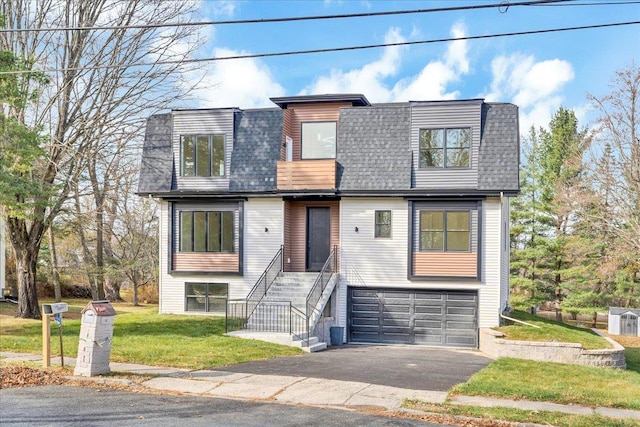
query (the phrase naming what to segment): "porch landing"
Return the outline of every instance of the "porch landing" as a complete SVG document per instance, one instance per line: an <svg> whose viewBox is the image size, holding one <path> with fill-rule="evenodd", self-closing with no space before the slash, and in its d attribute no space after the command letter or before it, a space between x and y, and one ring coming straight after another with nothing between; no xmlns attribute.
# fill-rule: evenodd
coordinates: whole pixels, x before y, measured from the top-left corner
<svg viewBox="0 0 640 427"><path fill-rule="evenodd" d="M268 332L259 332L247 330L240 330L227 333L224 335L246 339L254 339L277 344L300 348L304 351L310 353L325 350L328 344L324 342L320 342L318 338L314 336L310 337L306 346L303 340L297 339L288 333Z"/></svg>

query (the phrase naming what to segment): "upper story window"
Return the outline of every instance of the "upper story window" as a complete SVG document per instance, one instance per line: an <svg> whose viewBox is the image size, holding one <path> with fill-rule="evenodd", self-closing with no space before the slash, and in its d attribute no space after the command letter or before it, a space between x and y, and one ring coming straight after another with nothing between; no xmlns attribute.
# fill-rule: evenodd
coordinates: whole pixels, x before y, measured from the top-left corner
<svg viewBox="0 0 640 427"><path fill-rule="evenodd" d="M180 233L179 239L181 252L234 252L234 215L233 211L180 211L180 223L179 227Z"/></svg>
<svg viewBox="0 0 640 427"><path fill-rule="evenodd" d="M181 137L181 176L221 177L225 175L224 158L225 158L224 147L224 135L186 135Z"/></svg>
<svg viewBox="0 0 640 427"><path fill-rule="evenodd" d="M375 213L375 227L374 238L391 238L391 210L376 210Z"/></svg>
<svg viewBox="0 0 640 427"><path fill-rule="evenodd" d="M420 228L419 251L470 251L470 239L471 235L470 228L470 211L442 211L424 210L420 212Z"/></svg>
<svg viewBox="0 0 640 427"><path fill-rule="evenodd" d="M471 128L440 128L438 129L420 129L420 151L419 168L435 167L442 168L453 168L457 167L466 168L470 167L471 141Z"/></svg>
<svg viewBox="0 0 640 427"><path fill-rule="evenodd" d="M331 159L336 158L336 122L306 122L301 124L301 159Z"/></svg>

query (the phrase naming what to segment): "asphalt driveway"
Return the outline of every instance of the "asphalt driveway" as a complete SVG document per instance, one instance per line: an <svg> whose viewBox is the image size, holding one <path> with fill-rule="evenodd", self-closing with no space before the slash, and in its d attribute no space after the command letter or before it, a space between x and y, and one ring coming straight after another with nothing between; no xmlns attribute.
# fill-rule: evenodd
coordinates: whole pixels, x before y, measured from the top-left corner
<svg viewBox="0 0 640 427"><path fill-rule="evenodd" d="M343 345L320 352L246 363L225 367L218 367L214 369L242 373L296 376L368 383L408 389L421 390L446 391L456 384L466 382L470 376L493 361L478 351L449 349L420 346L400 345Z"/></svg>

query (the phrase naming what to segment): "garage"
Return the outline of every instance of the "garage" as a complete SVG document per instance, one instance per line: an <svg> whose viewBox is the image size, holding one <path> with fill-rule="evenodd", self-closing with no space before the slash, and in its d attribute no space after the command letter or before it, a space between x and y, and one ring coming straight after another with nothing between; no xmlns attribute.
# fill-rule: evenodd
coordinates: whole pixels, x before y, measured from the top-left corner
<svg viewBox="0 0 640 427"><path fill-rule="evenodd" d="M374 288L364 288L350 287L348 293L348 341L356 343L420 344L427 345L461 347L477 347L477 291L441 291L406 289Z"/></svg>

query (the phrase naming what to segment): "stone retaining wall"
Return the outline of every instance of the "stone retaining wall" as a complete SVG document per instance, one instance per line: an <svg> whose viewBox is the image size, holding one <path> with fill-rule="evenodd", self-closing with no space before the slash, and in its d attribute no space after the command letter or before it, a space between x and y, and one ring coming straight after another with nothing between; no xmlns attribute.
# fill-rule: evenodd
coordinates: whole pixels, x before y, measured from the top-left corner
<svg viewBox="0 0 640 427"><path fill-rule="evenodd" d="M611 349L585 350L581 344L574 343L521 341L504 339L505 335L501 332L486 328L480 328L480 350L495 358L508 357L525 359L548 362L552 362L626 369L626 362L624 356L624 347L607 337L603 337L615 347ZM602 336L597 330L593 331Z"/></svg>

